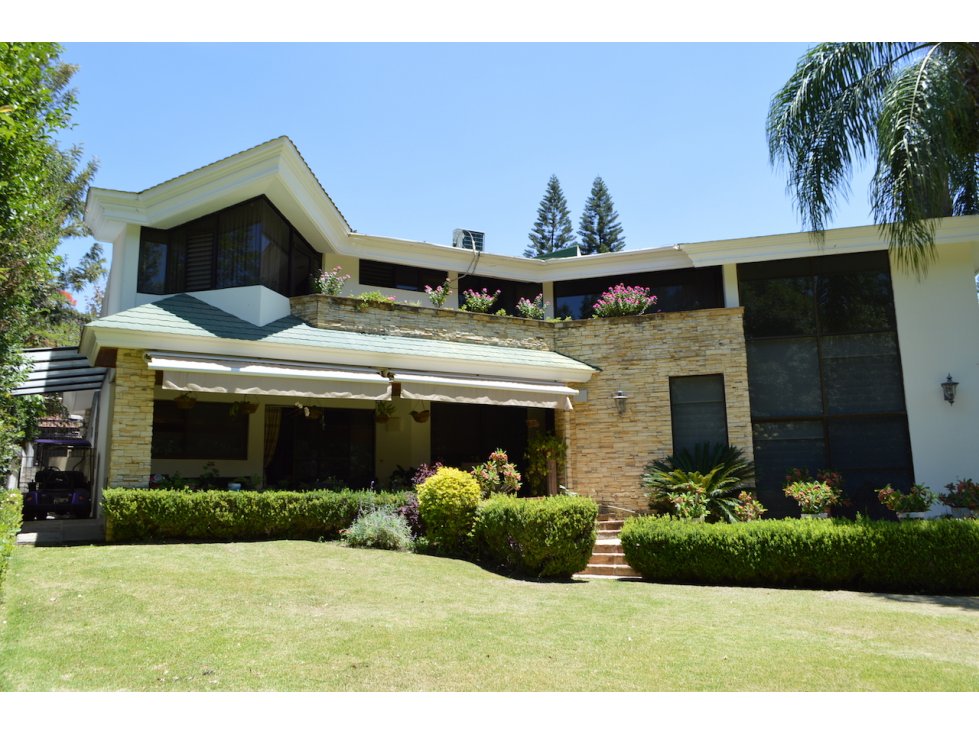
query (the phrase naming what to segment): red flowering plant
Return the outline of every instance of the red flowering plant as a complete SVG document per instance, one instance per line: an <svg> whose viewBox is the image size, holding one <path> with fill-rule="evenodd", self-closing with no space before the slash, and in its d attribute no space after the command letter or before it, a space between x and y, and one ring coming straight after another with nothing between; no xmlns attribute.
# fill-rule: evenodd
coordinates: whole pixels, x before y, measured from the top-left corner
<svg viewBox="0 0 979 734"><path fill-rule="evenodd" d="M827 512L830 507L839 503L841 494L840 490L825 482L817 481L797 481L786 486L783 490L786 496L791 498L798 503L803 514L816 514Z"/></svg>
<svg viewBox="0 0 979 734"><path fill-rule="evenodd" d="M488 313L490 309L496 301L502 291L498 290L492 295L485 287L480 291L476 291L471 289L463 292L465 310L478 313Z"/></svg>
<svg viewBox="0 0 979 734"><path fill-rule="evenodd" d="M979 510L979 485L970 478L960 480L946 485L947 493L941 496L940 501L948 507L957 508L965 508L974 511Z"/></svg>
<svg viewBox="0 0 979 734"><path fill-rule="evenodd" d="M538 294L532 302L526 298L520 298L516 305L516 308L521 317L530 319L543 320L545 316L547 307L551 303L543 301L543 294Z"/></svg>
<svg viewBox="0 0 979 734"><path fill-rule="evenodd" d="M334 269L321 271L312 284L317 293L333 296L337 296L341 293L344 283L350 279L350 275L341 274L342 269L339 265L333 268Z"/></svg>
<svg viewBox="0 0 979 734"><path fill-rule="evenodd" d="M511 494L516 494L521 487L521 476L514 464L509 462L506 452L500 448L490 454L488 461L478 465L471 470L472 475L479 485L484 499L496 493Z"/></svg>
<svg viewBox="0 0 979 734"><path fill-rule="evenodd" d="M889 484L877 491L878 498L883 505L892 511L900 513L921 512L927 512L938 497L927 486L920 484L914 484L908 493L903 493L893 488Z"/></svg>
<svg viewBox="0 0 979 734"><path fill-rule="evenodd" d="M593 318L599 318L630 315L640 315L657 302L657 297L650 294L650 289L642 286L626 286L620 283L604 292L593 307Z"/></svg>
<svg viewBox="0 0 979 734"><path fill-rule="evenodd" d="M677 516L683 519L692 519L705 518L708 513L708 501L706 489L703 485L695 482L691 482L685 485L678 485L675 491L665 493L667 498L674 506Z"/></svg>
<svg viewBox="0 0 979 734"><path fill-rule="evenodd" d="M447 298L452 293L447 279L443 284L433 288L427 284L424 289L432 304L437 308L441 308Z"/></svg>

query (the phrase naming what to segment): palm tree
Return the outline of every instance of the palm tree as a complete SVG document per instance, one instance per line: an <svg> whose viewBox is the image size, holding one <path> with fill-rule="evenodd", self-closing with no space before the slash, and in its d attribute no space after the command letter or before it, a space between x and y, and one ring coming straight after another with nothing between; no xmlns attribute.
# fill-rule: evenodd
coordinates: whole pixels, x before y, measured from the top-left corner
<svg viewBox="0 0 979 734"><path fill-rule="evenodd" d="M923 273L934 258L935 217L979 213L979 43L827 43L814 46L799 61L793 75L772 100L767 127L771 164L788 166L788 188L798 204L804 224L820 239L838 196L847 196L849 175L855 162L876 155L876 167L870 188L874 220L880 226L899 265L906 271Z"/></svg>

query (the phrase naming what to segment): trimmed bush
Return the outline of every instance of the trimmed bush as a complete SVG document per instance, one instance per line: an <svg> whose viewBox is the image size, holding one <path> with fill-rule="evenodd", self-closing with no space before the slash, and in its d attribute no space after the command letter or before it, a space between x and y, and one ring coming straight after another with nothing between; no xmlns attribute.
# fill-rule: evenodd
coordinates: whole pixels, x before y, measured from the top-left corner
<svg viewBox="0 0 979 734"><path fill-rule="evenodd" d="M399 510L390 508L380 508L359 517L343 534L343 541L351 547L370 548L398 551L410 551L413 547L412 534L405 517L401 515Z"/></svg>
<svg viewBox="0 0 979 734"><path fill-rule="evenodd" d="M432 541L440 552L454 556L467 556L471 546L470 536L481 496L480 484L468 473L451 467L442 467L432 476L417 486L420 518L425 528L427 538Z"/></svg>
<svg viewBox="0 0 979 734"><path fill-rule="evenodd" d="M648 580L727 585L843 589L911 593L952 594L979 594L979 522L964 520L927 520L911 523L865 520L767 520L734 524L707 524L683 522L672 518L642 517L628 519L620 535L627 562Z"/></svg>
<svg viewBox="0 0 979 734"><path fill-rule="evenodd" d="M101 503L106 520L106 541L111 542L176 539L191 540L239 540L281 538L312 539L335 538L361 514L382 507L396 508L405 502L403 493L378 493L366 491L346 491L336 492L323 490L304 492L282 491L199 491L131 489L106 489Z"/></svg>
<svg viewBox="0 0 979 734"><path fill-rule="evenodd" d="M508 569L525 576L566 578L585 568L592 553L596 536L595 526L598 508L594 501L583 497L559 496L536 499L522 499L498 494L481 504L478 511L473 533L480 558L488 564Z"/></svg>
<svg viewBox="0 0 979 734"><path fill-rule="evenodd" d="M22 511L23 495L18 491L3 491L0 495L0 592L2 592L3 583L10 556L14 547L17 533L20 529L22 524Z"/></svg>

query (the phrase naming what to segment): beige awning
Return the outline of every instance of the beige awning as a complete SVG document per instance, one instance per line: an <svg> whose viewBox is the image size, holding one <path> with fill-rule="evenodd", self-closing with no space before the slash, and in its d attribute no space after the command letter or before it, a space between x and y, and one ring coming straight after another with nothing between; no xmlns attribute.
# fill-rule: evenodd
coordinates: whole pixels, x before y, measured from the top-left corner
<svg viewBox="0 0 979 734"><path fill-rule="evenodd" d="M147 354L149 368L162 372L162 387L167 390L252 395L269 395L301 398L346 398L370 400L388 400L391 396L391 382L374 369L306 363L240 359L171 353L153 352Z"/></svg>
<svg viewBox="0 0 979 734"><path fill-rule="evenodd" d="M505 380L476 376L470 377L437 373L395 372L392 379L401 385L401 394L403 398L441 402L452 402L525 407L537 407L564 410L572 410L571 398L578 394L577 390L556 382Z"/></svg>

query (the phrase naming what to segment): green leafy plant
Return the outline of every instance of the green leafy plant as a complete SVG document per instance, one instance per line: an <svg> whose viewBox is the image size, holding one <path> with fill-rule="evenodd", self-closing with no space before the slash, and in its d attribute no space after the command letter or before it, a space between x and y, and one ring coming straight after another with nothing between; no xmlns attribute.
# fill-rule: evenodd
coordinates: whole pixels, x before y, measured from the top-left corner
<svg viewBox="0 0 979 734"><path fill-rule="evenodd" d="M758 500L756 494L745 491L741 491L737 498L738 504L735 509L735 513L739 521L746 522L760 519L767 511L763 504Z"/></svg>
<svg viewBox="0 0 979 734"><path fill-rule="evenodd" d="M521 489L521 476L514 464L509 462L506 452L500 448L490 454L488 461L478 465L471 470L471 474L476 480L480 487L483 497L486 498L493 494L515 494Z"/></svg>
<svg viewBox="0 0 979 734"><path fill-rule="evenodd" d="M566 460L567 446L563 440L552 433L546 432L539 432L529 439L525 457L527 461L526 475L531 484L535 494L545 494L550 462L554 462L555 469L559 474Z"/></svg>
<svg viewBox="0 0 979 734"><path fill-rule="evenodd" d="M338 296L341 294L344 284L351 276L347 274L341 274L342 269L340 265L328 270L322 270L313 281L314 290L318 293L333 296Z"/></svg>
<svg viewBox="0 0 979 734"><path fill-rule="evenodd" d="M693 452L685 449L676 454L655 460L646 466L640 481L647 494L652 511L662 513L666 512L677 513L682 510L671 495L690 495L678 501L689 518L701 516L733 522L739 520L735 511L738 505L737 494L754 476L754 464L746 459L742 450L733 446L703 443L695 446ZM696 514L699 504L705 504L706 510L702 515Z"/></svg>
<svg viewBox="0 0 979 734"><path fill-rule="evenodd" d="M592 553L595 541L598 508L595 502L587 498L563 496L534 499L525 499L502 495L495 495L480 505L475 521L473 534L480 559L489 565L500 567L524 576L566 578L585 568Z"/></svg>
<svg viewBox="0 0 979 734"><path fill-rule="evenodd" d="M386 420L395 414L395 408L393 402L380 400L375 402L375 417L382 420Z"/></svg>
<svg viewBox="0 0 979 734"><path fill-rule="evenodd" d="M798 481L788 485L783 490L786 496L794 500L799 504L801 512L805 514L817 514L825 512L831 507L839 503L841 495L840 491L825 482L815 481Z"/></svg>
<svg viewBox="0 0 979 734"><path fill-rule="evenodd" d="M350 527L341 533L345 544L352 547L369 548L398 551L410 551L413 547L413 537L406 518L393 508L380 508L359 516Z"/></svg>
<svg viewBox="0 0 979 734"><path fill-rule="evenodd" d="M452 556L468 556L471 546L470 536L481 496L479 484L471 474L455 468L443 467L416 487L420 518L426 529L426 536L442 553Z"/></svg>
<svg viewBox="0 0 979 734"><path fill-rule="evenodd" d="M358 295L356 307L357 311L363 311L371 305L387 304L394 303L397 299L393 296L384 296L380 291L366 291Z"/></svg>
<svg viewBox="0 0 979 734"><path fill-rule="evenodd" d="M979 485L970 478L957 481L946 485L947 493L941 496L941 502L947 506L954 508L966 508L974 511L979 510Z"/></svg>
<svg viewBox="0 0 979 734"><path fill-rule="evenodd" d="M545 301L542 293L536 296L533 301L526 298L520 298L516 305L517 311L521 317L529 319L540 320L544 320L546 313L546 309L551 303Z"/></svg>
<svg viewBox="0 0 979 734"><path fill-rule="evenodd" d="M627 562L648 580L669 583L868 590L882 592L948 594L979 594L979 522L967 521L926 520L910 523L871 520L811 522L789 519L730 524L685 523L670 517L647 516L627 519L619 536Z"/></svg>
<svg viewBox="0 0 979 734"><path fill-rule="evenodd" d="M706 518L708 511L708 504L707 491L705 485L708 478L695 472L688 475L689 481L676 485L674 490L665 493L667 498L674 506L677 517L689 520ZM722 502L724 507L733 513L735 508L734 501L728 502L729 498L723 498Z"/></svg>
<svg viewBox="0 0 979 734"><path fill-rule="evenodd" d="M914 484L908 493L903 493L893 488L889 484L877 491L878 498L883 505L892 511L900 513L921 512L927 512L937 499L937 495L927 487L921 484Z"/></svg>
<svg viewBox="0 0 979 734"><path fill-rule="evenodd" d="M19 491L5 491L0 494L0 593L2 593L3 583L10 556L14 547L17 533L22 526L23 496Z"/></svg>

